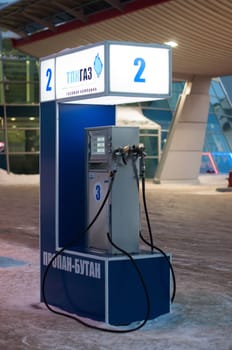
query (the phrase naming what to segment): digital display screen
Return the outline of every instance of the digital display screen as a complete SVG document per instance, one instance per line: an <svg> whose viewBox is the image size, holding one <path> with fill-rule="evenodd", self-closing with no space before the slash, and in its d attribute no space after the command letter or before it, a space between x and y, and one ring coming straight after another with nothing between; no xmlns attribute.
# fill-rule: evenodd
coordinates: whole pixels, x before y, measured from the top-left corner
<svg viewBox="0 0 232 350"><path fill-rule="evenodd" d="M105 136L97 135L92 137L91 150L92 155L104 155L105 153Z"/></svg>

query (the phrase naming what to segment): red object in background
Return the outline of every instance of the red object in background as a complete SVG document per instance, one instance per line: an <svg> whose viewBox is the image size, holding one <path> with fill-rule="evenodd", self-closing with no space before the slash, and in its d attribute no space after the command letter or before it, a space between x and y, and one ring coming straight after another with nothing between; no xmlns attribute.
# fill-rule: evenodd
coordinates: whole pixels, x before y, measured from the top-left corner
<svg viewBox="0 0 232 350"><path fill-rule="evenodd" d="M232 171L229 172L228 183L228 187L232 187Z"/></svg>
<svg viewBox="0 0 232 350"><path fill-rule="evenodd" d="M5 143L0 141L0 152L4 151L5 144L3 144Z"/></svg>

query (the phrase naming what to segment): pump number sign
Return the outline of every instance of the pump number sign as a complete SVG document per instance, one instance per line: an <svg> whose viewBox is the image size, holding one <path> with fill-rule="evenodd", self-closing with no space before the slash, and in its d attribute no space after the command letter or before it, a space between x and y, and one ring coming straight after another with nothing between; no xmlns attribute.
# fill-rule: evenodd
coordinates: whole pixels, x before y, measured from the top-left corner
<svg viewBox="0 0 232 350"><path fill-rule="evenodd" d="M41 80L40 83L41 101L45 101L54 100L55 98L55 60L56 59L52 58L42 62L40 69Z"/></svg>
<svg viewBox="0 0 232 350"><path fill-rule="evenodd" d="M166 48L158 48L144 46L140 47L135 46L113 45L110 48L110 64L109 68L110 72L110 91L114 92L150 94L169 94L169 50Z"/></svg>
<svg viewBox="0 0 232 350"><path fill-rule="evenodd" d="M51 57L45 58L41 60L41 89L40 94L41 98L41 102L52 100L73 101L73 100L85 103L116 104L120 101L124 103L170 97L171 93L171 48L165 45L132 43L124 42L114 42L106 41L106 42L75 49L66 50Z"/></svg>

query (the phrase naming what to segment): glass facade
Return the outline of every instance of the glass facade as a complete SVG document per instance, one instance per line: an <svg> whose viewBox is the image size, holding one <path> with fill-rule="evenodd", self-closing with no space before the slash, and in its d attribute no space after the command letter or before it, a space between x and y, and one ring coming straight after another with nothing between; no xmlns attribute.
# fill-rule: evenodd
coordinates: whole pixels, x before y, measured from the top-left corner
<svg viewBox="0 0 232 350"><path fill-rule="evenodd" d="M204 147L203 152L210 154L213 160L209 163L205 161L204 154L202 158L201 173L211 172L208 165L209 164L212 169L212 165L214 169L213 173L228 173L232 168L232 121L232 106L221 79L217 78L212 80L209 92L210 96L210 104L208 120L206 131ZM232 76L230 79L230 83L232 86Z"/></svg>
<svg viewBox="0 0 232 350"><path fill-rule="evenodd" d="M155 174L155 170L158 164L160 157L160 151L161 137L160 128L159 130L153 129L140 129L140 141L143 145L144 144L146 155L145 159L146 173L146 177L149 178L154 178Z"/></svg>
<svg viewBox="0 0 232 350"><path fill-rule="evenodd" d="M212 80L209 92L210 96L210 102L208 118L204 144L202 152L202 159L201 166L199 170L200 173L228 173L232 168L232 108L231 101L227 95L222 80L218 78ZM158 123L161 127L161 150L165 144L179 97L183 90L186 82L174 82L172 89L172 98L164 101L155 101L143 103L141 105L143 113L146 117ZM232 77L228 77L226 82L231 84L231 90L232 88Z"/></svg>
<svg viewBox="0 0 232 350"><path fill-rule="evenodd" d="M6 169L8 172L30 174L34 174L39 172L39 73L38 60L31 57L24 57L21 53L16 51L11 48L9 39L1 41L0 70L0 168Z"/></svg>
<svg viewBox="0 0 232 350"><path fill-rule="evenodd" d="M165 145L170 127L179 97L183 90L186 82L179 82L177 83L173 83L172 92L172 96L170 99L145 102L140 104L144 115L151 120L160 125L161 128L159 132L160 135L150 135L150 139L147 139L147 134L145 138L140 137L140 142L144 143L147 155L145 159L146 165L146 178L154 178L156 169L161 156L162 149Z"/></svg>

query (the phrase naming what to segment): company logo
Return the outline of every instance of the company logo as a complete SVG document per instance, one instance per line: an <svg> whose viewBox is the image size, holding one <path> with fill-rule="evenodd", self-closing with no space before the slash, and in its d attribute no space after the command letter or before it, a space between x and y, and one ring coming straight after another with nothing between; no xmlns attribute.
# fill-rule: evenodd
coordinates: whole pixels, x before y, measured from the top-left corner
<svg viewBox="0 0 232 350"><path fill-rule="evenodd" d="M67 84L71 84L88 80L91 80L92 78L92 67L88 67L86 68L82 68L78 70L67 71L66 74L66 78Z"/></svg>
<svg viewBox="0 0 232 350"><path fill-rule="evenodd" d="M93 76L93 67L98 78L99 78L102 72L103 68L103 64L99 55L100 54L97 54L94 60L94 66L84 67L80 69L68 71L66 73L66 80L67 84L73 84L86 81L92 80Z"/></svg>
<svg viewBox="0 0 232 350"><path fill-rule="evenodd" d="M94 61L94 69L96 73L98 78L99 78L102 72L103 66L103 64L99 56L99 54L97 54Z"/></svg>

